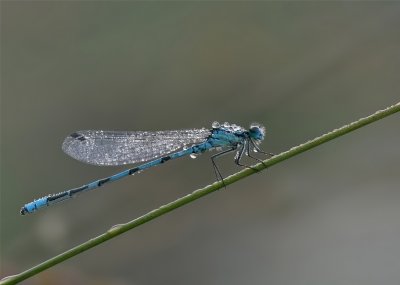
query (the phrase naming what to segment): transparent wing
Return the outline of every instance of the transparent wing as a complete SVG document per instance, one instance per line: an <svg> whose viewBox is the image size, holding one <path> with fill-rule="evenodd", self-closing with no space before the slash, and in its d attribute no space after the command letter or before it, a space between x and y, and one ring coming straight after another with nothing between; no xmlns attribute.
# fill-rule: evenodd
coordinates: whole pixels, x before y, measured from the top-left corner
<svg viewBox="0 0 400 285"><path fill-rule="evenodd" d="M85 130L76 132L67 137L64 141L62 147L63 151L75 159L87 163L97 165L122 165L145 161L168 154L190 144L194 144L202 142L210 135L210 130L204 129L175 130L171 131L158 131L154 132L146 131L103 131Z"/></svg>

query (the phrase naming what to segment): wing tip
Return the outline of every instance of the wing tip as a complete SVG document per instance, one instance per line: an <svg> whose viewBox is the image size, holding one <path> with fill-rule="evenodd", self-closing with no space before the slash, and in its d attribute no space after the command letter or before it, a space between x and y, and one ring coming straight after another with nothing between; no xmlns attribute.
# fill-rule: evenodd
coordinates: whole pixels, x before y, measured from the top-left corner
<svg viewBox="0 0 400 285"><path fill-rule="evenodd" d="M77 132L72 133L65 138L62 144L62 150L67 154L74 158L75 158L75 156L71 148L72 146L73 145L77 143L79 144L87 140L87 137L86 137L79 131Z"/></svg>

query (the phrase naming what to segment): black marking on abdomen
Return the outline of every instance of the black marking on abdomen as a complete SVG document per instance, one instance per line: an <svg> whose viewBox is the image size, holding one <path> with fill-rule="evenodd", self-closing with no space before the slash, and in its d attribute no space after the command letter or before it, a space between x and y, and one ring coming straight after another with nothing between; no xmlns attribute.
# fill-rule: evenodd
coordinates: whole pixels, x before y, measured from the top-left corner
<svg viewBox="0 0 400 285"><path fill-rule="evenodd" d="M171 157L169 156L164 156L166 157L163 157L160 159L160 163L163 163L171 159Z"/></svg>
<svg viewBox="0 0 400 285"><path fill-rule="evenodd" d="M88 188L88 185L83 185L85 186L82 186L78 188L73 189L69 191L67 193L69 192L71 197L72 196L74 196L72 195L78 192L80 192Z"/></svg>
<svg viewBox="0 0 400 285"><path fill-rule="evenodd" d="M110 179L111 178L106 178L102 179L98 181L98 185L99 187L103 185L103 184L108 182Z"/></svg>
<svg viewBox="0 0 400 285"><path fill-rule="evenodd" d="M67 196L70 194L67 192L63 192L58 194L52 195L47 197L47 201L51 201L56 200L62 197Z"/></svg>
<svg viewBox="0 0 400 285"><path fill-rule="evenodd" d="M129 175L131 175L138 171L140 169L137 167L129 170Z"/></svg>

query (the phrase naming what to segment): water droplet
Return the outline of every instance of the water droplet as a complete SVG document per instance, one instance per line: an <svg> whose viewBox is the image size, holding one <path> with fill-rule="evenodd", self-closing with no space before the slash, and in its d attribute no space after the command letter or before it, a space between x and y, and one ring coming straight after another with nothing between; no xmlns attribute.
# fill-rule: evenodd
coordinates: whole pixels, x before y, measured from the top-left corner
<svg viewBox="0 0 400 285"><path fill-rule="evenodd" d="M215 120L212 124L212 128L215 129L220 127L220 123L216 121Z"/></svg>
<svg viewBox="0 0 400 285"><path fill-rule="evenodd" d="M123 226L125 224L115 224L117 225L113 225L110 229L110 231L115 230L117 230Z"/></svg>
<svg viewBox="0 0 400 285"><path fill-rule="evenodd" d="M237 131L241 131L242 128L241 127L237 125L233 125L233 130L237 132Z"/></svg>

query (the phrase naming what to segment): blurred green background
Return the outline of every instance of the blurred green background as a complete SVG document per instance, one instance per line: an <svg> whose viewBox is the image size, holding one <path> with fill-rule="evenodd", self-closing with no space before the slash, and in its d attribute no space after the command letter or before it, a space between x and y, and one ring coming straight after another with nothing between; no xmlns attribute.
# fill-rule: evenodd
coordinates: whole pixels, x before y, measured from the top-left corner
<svg viewBox="0 0 400 285"><path fill-rule="evenodd" d="M400 3L236 2L52 2L2 1L1 8L1 276L15 274L100 234L115 224L126 222L215 180L208 153L195 160L184 158L105 187L98 191L25 217L19 215L19 207L35 198L62 191L117 172L125 168L89 166L73 160L60 150L65 135L81 129L128 130L155 130L209 127L214 120L231 122L247 127L253 120L265 124L268 130L263 149L277 153L399 101L400 81ZM399 115L395 115L280 164L149 223L57 266L31 279L23 284L379 284L397 284L400 279L400 197L399 176L400 146ZM227 175L238 170L230 156L220 160L220 169Z"/></svg>

